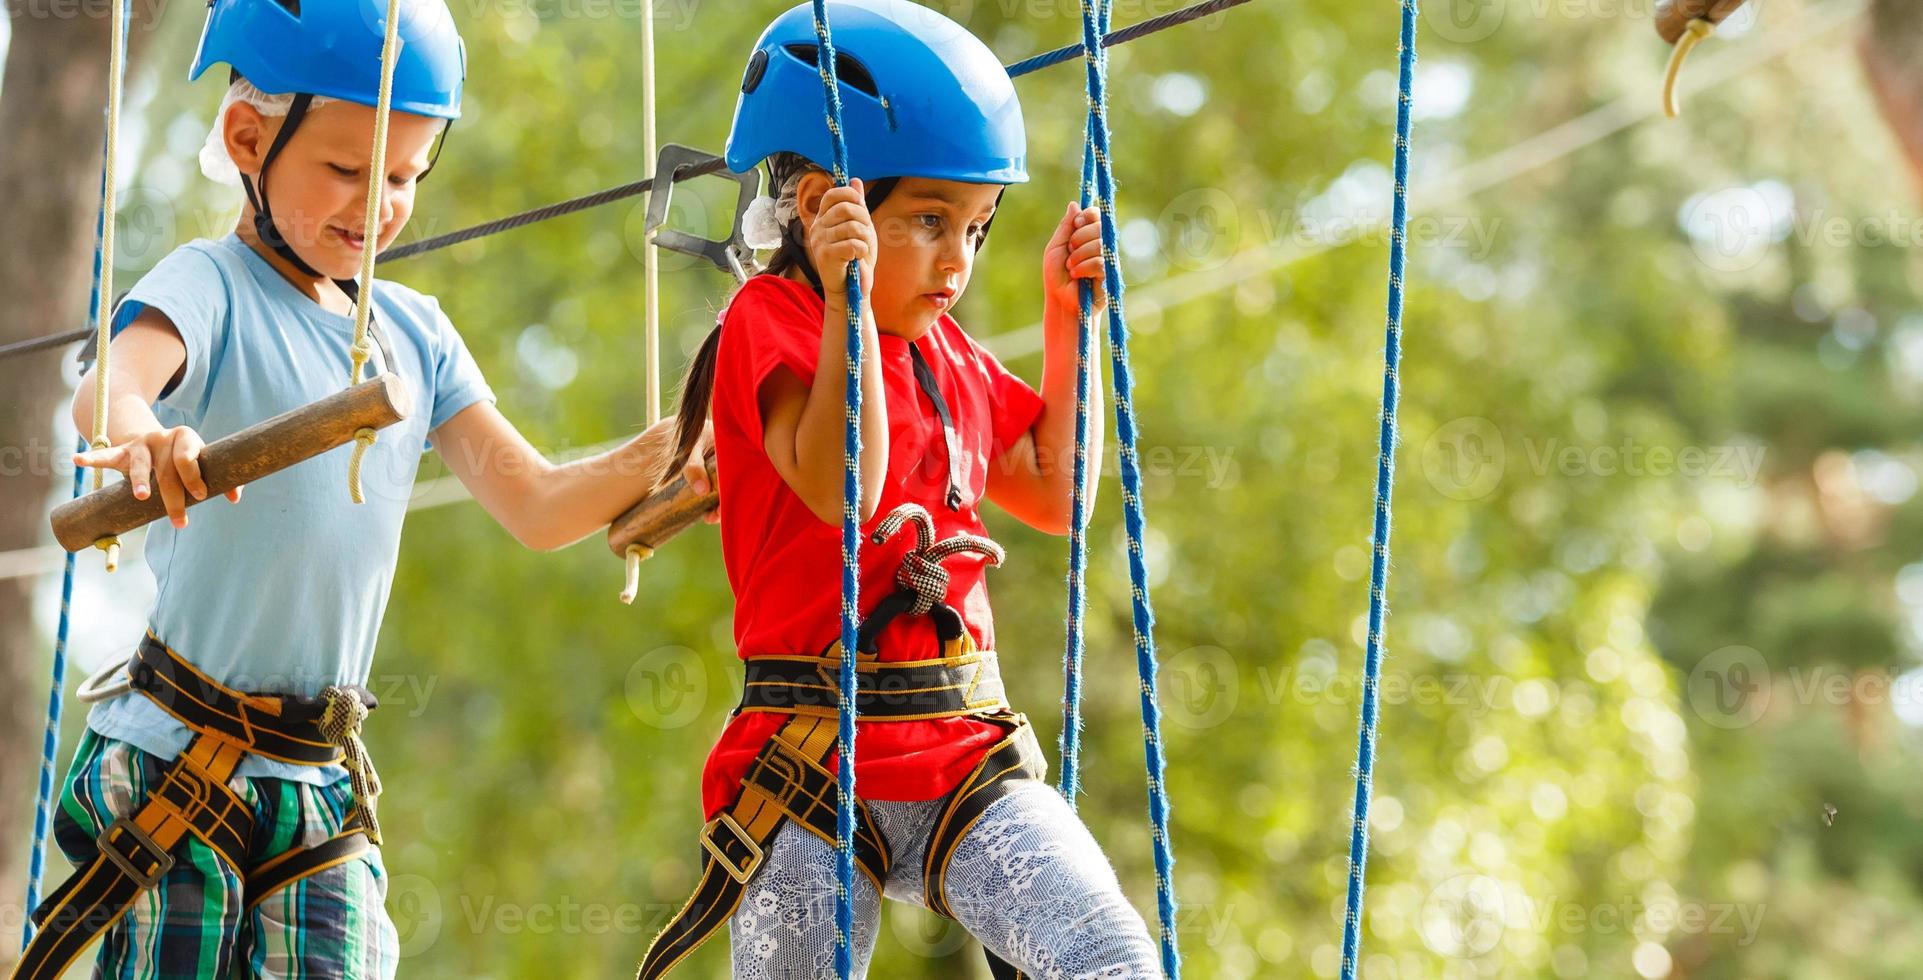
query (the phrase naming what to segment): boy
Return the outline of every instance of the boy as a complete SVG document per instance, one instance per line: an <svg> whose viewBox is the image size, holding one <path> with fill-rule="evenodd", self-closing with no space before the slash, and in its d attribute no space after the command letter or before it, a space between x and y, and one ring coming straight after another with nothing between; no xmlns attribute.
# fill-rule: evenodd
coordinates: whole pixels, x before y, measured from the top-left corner
<svg viewBox="0 0 1923 980"><path fill-rule="evenodd" d="M119 695L94 707L64 790L54 832L81 871L40 908L41 931L17 975L53 978L103 931L99 973L110 976L392 977L399 943L383 905L386 889L373 802L381 789L357 732L371 699L363 689L393 574L404 513L423 447L432 446L489 514L529 548L556 549L606 525L644 493L665 459L669 422L608 453L561 466L548 463L495 408L489 387L435 300L391 281L374 287L370 371L399 374L413 397L410 417L380 433L362 465L366 504L349 502L346 446L229 494L234 504L186 513L186 498L207 496L198 461L204 442L340 390L349 374L353 300L363 249L387 247L407 222L436 138L459 112L465 51L440 0L406 10L394 74L380 228L364 229L386 4L373 0L214 0L191 77L223 61L234 74L202 164L210 176L242 183L248 199L234 234L181 246L141 280L115 314L107 427L112 447L76 455L76 464L122 470L140 499L159 492L170 519L149 529L145 554L159 585L149 627ZM88 432L94 416L90 374L74 402L75 423ZM683 472L703 492L706 475L698 461Z"/></svg>

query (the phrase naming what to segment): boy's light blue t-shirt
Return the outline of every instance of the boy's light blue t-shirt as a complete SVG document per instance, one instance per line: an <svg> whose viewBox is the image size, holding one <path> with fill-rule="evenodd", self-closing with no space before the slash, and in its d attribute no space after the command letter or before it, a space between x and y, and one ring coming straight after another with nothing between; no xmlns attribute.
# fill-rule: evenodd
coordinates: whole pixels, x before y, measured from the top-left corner
<svg viewBox="0 0 1923 980"><path fill-rule="evenodd" d="M149 626L159 639L211 677L236 690L315 696L325 685L366 685L397 558L403 520L429 433L462 410L493 395L461 339L435 299L384 279L374 287L374 319L387 351L377 346L364 378L389 369L404 379L412 403L408 418L382 431L362 465L365 504L352 504L346 479L351 443L246 486L239 504L213 499L189 510L189 527L177 531L163 518L146 531L145 556L158 586ZM237 236L195 241L172 251L132 289L114 317L117 331L147 307L163 312L179 331L187 352L181 378L153 406L162 425L192 427L208 442L342 390L349 379L353 317L328 312L290 283ZM168 759L185 749L191 733L144 696L133 694L95 705L87 720L92 730ZM294 766L249 755L236 775L279 777L320 784L340 778L342 769Z"/></svg>

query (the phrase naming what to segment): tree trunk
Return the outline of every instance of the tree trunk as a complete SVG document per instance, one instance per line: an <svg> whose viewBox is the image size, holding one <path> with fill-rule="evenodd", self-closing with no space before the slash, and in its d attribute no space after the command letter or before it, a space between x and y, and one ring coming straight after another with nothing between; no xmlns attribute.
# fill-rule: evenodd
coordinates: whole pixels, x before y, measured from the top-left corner
<svg viewBox="0 0 1923 980"><path fill-rule="evenodd" d="M1923 199L1923 6L1912 0L1874 0L1868 24L1859 41L1859 52L1870 87L1883 117L1905 157L1916 193Z"/></svg>
<svg viewBox="0 0 1923 980"><path fill-rule="evenodd" d="M11 29L0 99L0 256L0 343L76 328L84 322L91 272L110 35L107 0L62 5L30 0L5 0ZM32 619L33 577L0 578L0 911L0 924L18 925L44 721L47 652ZM58 476L56 462L70 447L53 445L50 424L71 382L71 347L0 360L0 552L46 543L46 504ZM133 4L128 63L133 66L161 8L156 2ZM12 934L0 937L0 971L9 967L18 944Z"/></svg>

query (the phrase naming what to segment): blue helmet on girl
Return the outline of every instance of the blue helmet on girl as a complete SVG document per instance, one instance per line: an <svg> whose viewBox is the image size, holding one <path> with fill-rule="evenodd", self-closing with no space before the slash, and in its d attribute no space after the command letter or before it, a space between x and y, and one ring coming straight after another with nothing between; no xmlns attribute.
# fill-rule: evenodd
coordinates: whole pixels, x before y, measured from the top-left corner
<svg viewBox="0 0 1923 980"><path fill-rule="evenodd" d="M986 45L960 25L938 12L906 0L831 0L826 4L835 47L850 176L867 180L906 176L1001 184L1025 182L1025 131L1019 102L1007 71ZM802 3L779 16L761 36L749 61L725 153L728 166L744 173L776 151L795 152L825 167L833 158L817 55L818 43L810 3Z"/></svg>
<svg viewBox="0 0 1923 980"><path fill-rule="evenodd" d="M373 106L378 102L386 12L385 0L213 0L189 77L196 80L209 66L224 62L262 91L271 94L304 93ZM393 78L391 106L397 111L451 120L459 116L465 69L465 49L443 0L403 0L397 32L400 44Z"/></svg>

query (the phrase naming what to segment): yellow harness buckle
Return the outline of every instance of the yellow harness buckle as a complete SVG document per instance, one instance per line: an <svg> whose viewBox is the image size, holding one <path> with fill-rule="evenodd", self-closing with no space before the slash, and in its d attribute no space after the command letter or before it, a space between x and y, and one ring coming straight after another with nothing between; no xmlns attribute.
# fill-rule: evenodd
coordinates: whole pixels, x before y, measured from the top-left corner
<svg viewBox="0 0 1923 980"><path fill-rule="evenodd" d="M733 880L745 885L763 858L763 851L760 845L750 837L729 812L723 812L704 826L701 836L701 843L704 848ZM714 833L717 826L725 826L735 838L749 849L750 855L746 862L739 866L730 860L721 845L715 842Z"/></svg>
<svg viewBox="0 0 1923 980"><path fill-rule="evenodd" d="M156 842L129 816L120 816L97 838L101 853L139 886L142 891L153 889L175 864L175 857ZM139 855L147 861L149 866L143 869L116 844L123 837L133 842Z"/></svg>

